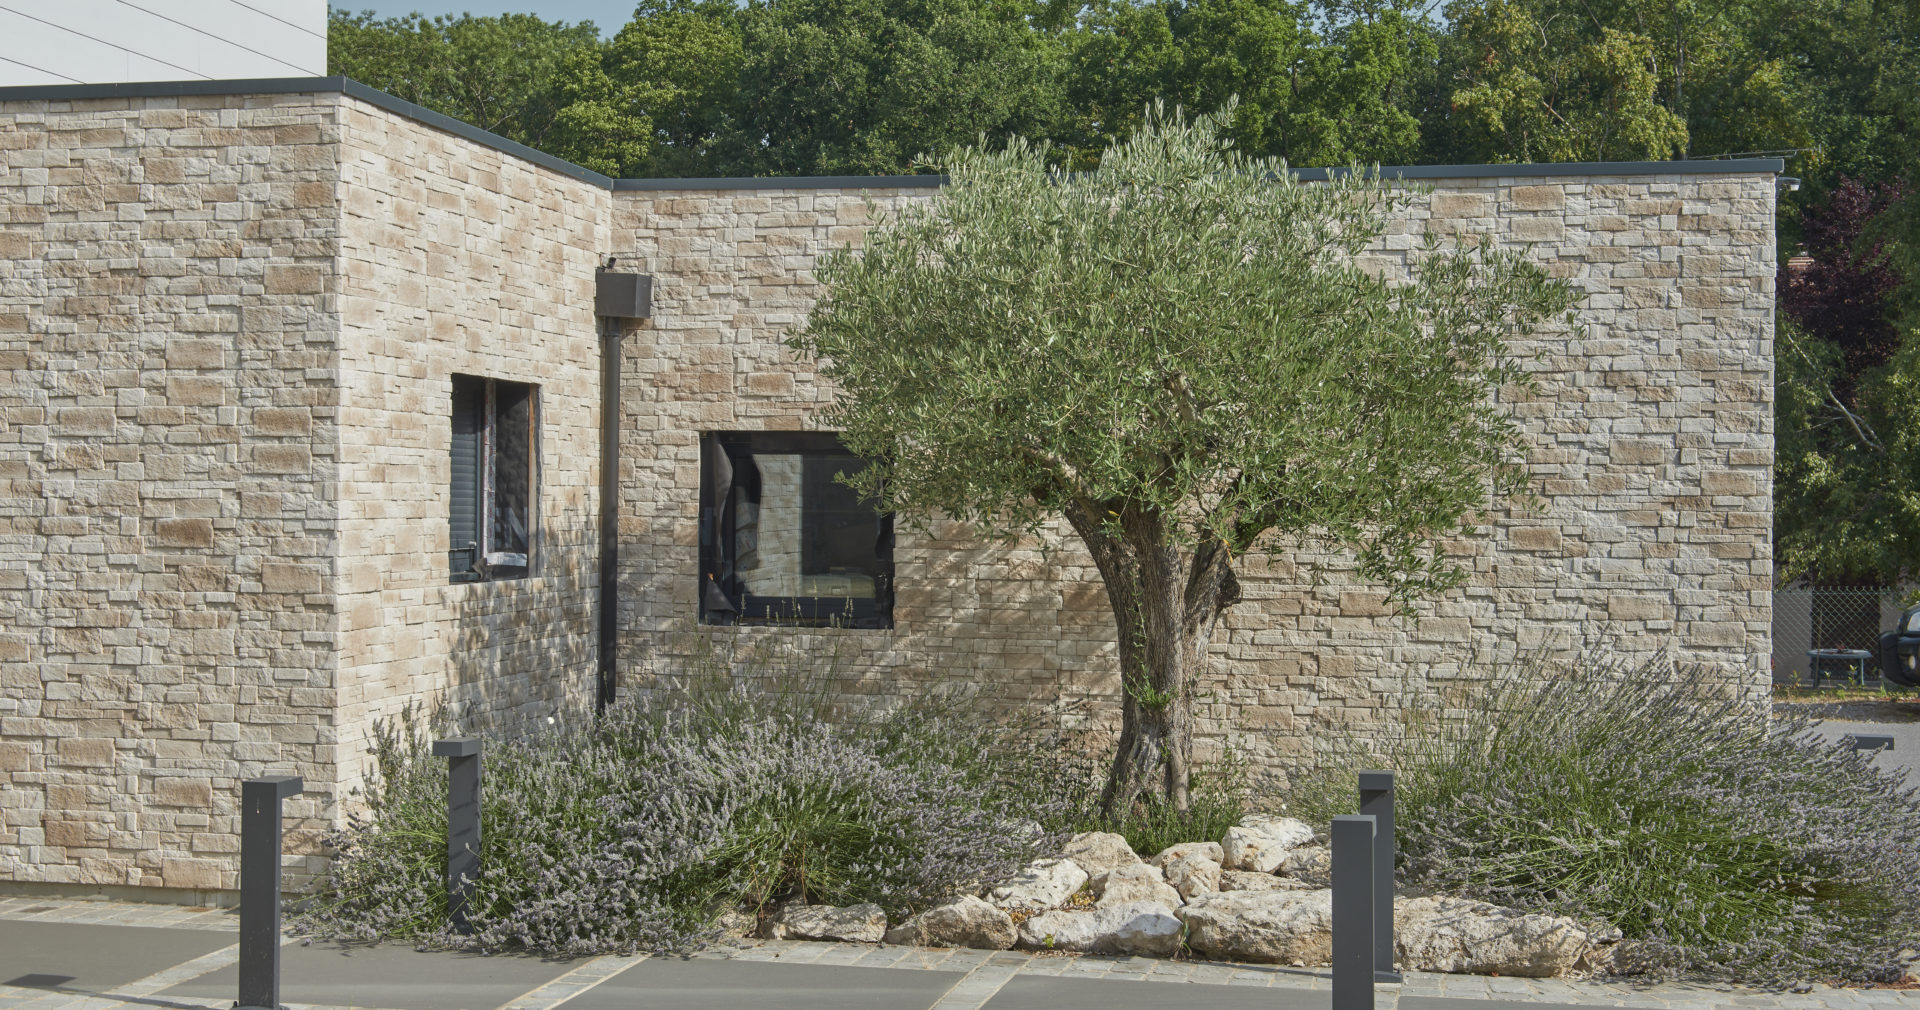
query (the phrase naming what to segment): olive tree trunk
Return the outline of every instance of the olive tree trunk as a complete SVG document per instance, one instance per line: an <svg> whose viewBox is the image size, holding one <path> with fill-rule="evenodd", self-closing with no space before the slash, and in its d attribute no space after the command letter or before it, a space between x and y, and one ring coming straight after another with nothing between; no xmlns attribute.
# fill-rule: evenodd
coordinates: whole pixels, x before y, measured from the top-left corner
<svg viewBox="0 0 1920 1010"><path fill-rule="evenodd" d="M1143 799L1164 801L1185 812L1190 804L1194 685L1207 662L1210 640L1220 614L1240 598L1228 551L1219 542L1179 547L1165 518L1149 511L1101 509L1098 504L1082 503L1067 510L1069 521L1090 550L1104 581L1115 619L1123 696L1121 734L1102 798L1102 807L1108 814L1126 810Z"/></svg>

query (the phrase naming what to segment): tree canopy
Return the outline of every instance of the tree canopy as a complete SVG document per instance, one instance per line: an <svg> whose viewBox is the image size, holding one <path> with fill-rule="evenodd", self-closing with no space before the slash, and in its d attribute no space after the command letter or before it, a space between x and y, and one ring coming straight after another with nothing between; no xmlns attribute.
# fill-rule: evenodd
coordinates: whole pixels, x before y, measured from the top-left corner
<svg viewBox="0 0 1920 1010"><path fill-rule="evenodd" d="M819 268L824 293L793 346L815 359L839 392L825 419L854 451L878 461L857 480L860 489L909 519L944 513L1010 534L1063 516L1094 556L1116 618L1127 718L1107 802L1124 807L1146 791L1184 807L1192 686L1216 618L1240 598L1235 567L1246 554L1315 539L1349 552L1399 602L1455 586L1465 574L1439 542L1466 534L1491 503L1525 490L1520 433L1494 392L1523 378L1505 343L1557 318L1573 301L1572 289L1518 254L1430 244L1414 253L1407 277L1385 278L1358 258L1410 194L1358 172L1326 183L1299 184L1278 160L1246 156L1221 140L1239 111L1229 102L1214 119L1153 112L1088 173L1050 169L1048 148L1016 139L1003 148L963 147L941 163L951 180L929 201L880 220L861 250L831 254Z"/></svg>

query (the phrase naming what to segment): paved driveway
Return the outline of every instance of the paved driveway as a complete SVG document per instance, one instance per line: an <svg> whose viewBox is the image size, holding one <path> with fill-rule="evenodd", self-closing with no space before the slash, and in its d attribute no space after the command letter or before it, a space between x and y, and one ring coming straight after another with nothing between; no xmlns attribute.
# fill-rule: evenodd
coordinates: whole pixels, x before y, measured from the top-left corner
<svg viewBox="0 0 1920 1010"><path fill-rule="evenodd" d="M1894 740L1894 749L1877 752L1872 756L1875 765L1882 768L1905 771L1909 784L1920 785L1920 722L1864 722L1833 720L1824 720L1814 725L1816 731L1836 742L1846 735L1864 735L1891 736Z"/></svg>
<svg viewBox="0 0 1920 1010"><path fill-rule="evenodd" d="M1331 1001L1323 971L1203 962L778 941L708 952L686 960L611 956L570 960L416 952L403 946L305 944L291 937L283 948L282 999L290 1010L687 1010L762 1008L814 1010L1327 1010ZM235 994L236 925L230 912L149 905L0 898L0 1010L229 1010ZM1378 988L1376 1010L1547 1010L1600 1006L1632 1006L1678 1010L1920 1010L1920 994L1891 991L1824 990L1789 996L1723 986L1672 984L1646 986L1411 973L1404 985Z"/></svg>

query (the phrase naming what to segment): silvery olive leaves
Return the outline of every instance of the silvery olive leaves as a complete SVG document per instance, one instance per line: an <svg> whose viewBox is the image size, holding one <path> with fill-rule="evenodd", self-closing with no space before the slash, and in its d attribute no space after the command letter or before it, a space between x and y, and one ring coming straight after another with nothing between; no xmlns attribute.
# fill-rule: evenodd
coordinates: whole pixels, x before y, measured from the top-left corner
<svg viewBox="0 0 1920 1010"><path fill-rule="evenodd" d="M1025 532L1077 502L1116 503L1164 519L1171 543L1221 543L1234 555L1291 544L1277 533L1325 538L1356 551L1363 571L1403 601L1457 585L1463 573L1435 544L1465 531L1491 501L1525 490L1521 435L1495 392L1524 378L1506 343L1562 321L1576 294L1521 253L1384 235L1418 198L1410 187L1359 170L1326 182L1297 182L1283 161L1243 156L1221 139L1220 119L1154 108L1144 128L1109 148L1096 171L1072 175L1048 168L1047 149L1015 139L1001 149L961 148L941 163L951 178L932 199L883 216L861 247L827 256L819 272L825 293L791 344L816 359L841 394L824 419L854 450L881 461L861 483L908 518L935 510L1006 533Z"/></svg>

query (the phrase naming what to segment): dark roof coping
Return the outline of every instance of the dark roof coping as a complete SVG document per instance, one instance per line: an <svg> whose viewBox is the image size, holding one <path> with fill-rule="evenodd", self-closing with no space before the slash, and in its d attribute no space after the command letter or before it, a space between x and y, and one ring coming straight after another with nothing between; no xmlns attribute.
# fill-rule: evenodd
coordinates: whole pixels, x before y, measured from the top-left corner
<svg viewBox="0 0 1920 1010"><path fill-rule="evenodd" d="M919 174L915 175L762 177L733 177L614 179L611 187L616 191L820 189L825 188L936 188L946 183L948 178L945 174Z"/></svg>
<svg viewBox="0 0 1920 1010"><path fill-rule="evenodd" d="M616 191L840 189L938 187L947 181L944 175L770 177L747 178L614 179L341 76L0 87L0 102L337 92L591 184ZM1377 169L1381 177L1406 180L1572 176L1606 177L1613 176L1735 174L1780 174L1785 166L1780 157L1717 160L1417 166L1384 166ZM1351 174L1347 168L1303 168L1292 170L1301 181L1319 181Z"/></svg>

